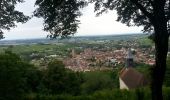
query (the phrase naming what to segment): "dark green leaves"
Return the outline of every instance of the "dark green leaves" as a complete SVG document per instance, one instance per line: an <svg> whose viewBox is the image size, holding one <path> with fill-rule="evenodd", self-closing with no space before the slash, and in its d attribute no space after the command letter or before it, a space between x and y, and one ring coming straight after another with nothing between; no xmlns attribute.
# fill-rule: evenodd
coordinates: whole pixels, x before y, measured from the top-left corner
<svg viewBox="0 0 170 100"><path fill-rule="evenodd" d="M16 23L26 23L24 22L28 21L29 17L24 15L23 13L16 10L15 11L15 7L17 3L21 3L25 1L22 0L0 0L0 5L1 3L0 8L0 39L4 38L3 37L3 30L9 30L14 27L16 27Z"/></svg>
<svg viewBox="0 0 170 100"><path fill-rule="evenodd" d="M28 73L32 72L33 66L21 60L17 55L12 53L8 51L7 50L4 54L0 54L0 100L21 100L21 98L23 95L23 94L27 93L28 90L27 85L27 80L28 80L25 75L28 75Z"/></svg>
<svg viewBox="0 0 170 100"><path fill-rule="evenodd" d="M97 13L97 15L101 14L109 10L116 10L118 15L117 20L118 21L127 25L128 26L144 26L144 27L143 31L148 32L152 31L153 29L151 22L150 17L152 17L153 10L152 3L151 4L150 0L89 0L90 2L95 4L95 10Z"/></svg>
<svg viewBox="0 0 170 100"><path fill-rule="evenodd" d="M39 7L34 11L34 16L38 17L40 18L41 16L44 20L44 30L50 32L49 38L55 38L59 36L64 37L68 37L66 36L72 35L77 32L78 24L80 24L80 20L79 22L78 17L81 16L80 9L80 8L84 6L86 4L83 1L79 0L37 0L35 4L36 5Z"/></svg>

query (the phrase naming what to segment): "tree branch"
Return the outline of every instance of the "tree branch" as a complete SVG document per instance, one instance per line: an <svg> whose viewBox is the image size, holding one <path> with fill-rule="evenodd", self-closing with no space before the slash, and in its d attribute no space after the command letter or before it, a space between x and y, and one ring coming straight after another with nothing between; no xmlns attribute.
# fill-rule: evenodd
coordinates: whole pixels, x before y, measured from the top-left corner
<svg viewBox="0 0 170 100"><path fill-rule="evenodd" d="M2 3L1 5L2 1L3 0L0 0L0 9L1 11L1 7Z"/></svg>
<svg viewBox="0 0 170 100"><path fill-rule="evenodd" d="M154 4L152 0L148 0L152 7L154 7Z"/></svg>
<svg viewBox="0 0 170 100"><path fill-rule="evenodd" d="M136 5L143 13L145 15L152 21L153 19L153 15L152 17L151 13L148 12L137 0L129 0ZM154 3L150 0L148 0L152 2L152 4Z"/></svg>
<svg viewBox="0 0 170 100"><path fill-rule="evenodd" d="M170 0L169 0L168 7L167 20L167 22L170 18Z"/></svg>

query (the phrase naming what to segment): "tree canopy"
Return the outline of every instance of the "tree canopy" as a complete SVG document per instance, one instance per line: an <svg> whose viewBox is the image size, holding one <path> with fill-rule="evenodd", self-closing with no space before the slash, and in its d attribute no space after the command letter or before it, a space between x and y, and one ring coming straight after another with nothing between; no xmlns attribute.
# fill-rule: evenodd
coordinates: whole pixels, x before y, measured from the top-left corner
<svg viewBox="0 0 170 100"><path fill-rule="evenodd" d="M9 51L4 52L6 53L1 53L0 56L0 100L20 100L24 94L28 92L30 88L30 87L28 86L33 84L29 84L29 80L31 80L29 76L34 75L31 72L36 69L33 66L21 60L21 58L15 54L14 54Z"/></svg>
<svg viewBox="0 0 170 100"><path fill-rule="evenodd" d="M80 93L80 87L82 79L82 78L79 72L76 73L70 70L66 69L62 61L54 60L49 63L47 68L44 72L43 83L41 84L43 84L45 88L41 88L47 91L44 91L47 93L56 94L69 93L73 95L81 94Z"/></svg>
<svg viewBox="0 0 170 100"><path fill-rule="evenodd" d="M4 38L3 35L3 30L9 30L14 27L16 27L16 23L26 23L24 22L28 21L29 17L23 14L23 12L21 12L15 9L15 8L18 3L22 3L25 1L23 0L0 0L0 39Z"/></svg>
<svg viewBox="0 0 170 100"><path fill-rule="evenodd" d="M72 35L77 32L78 24L81 22L78 19L79 16L81 16L80 8L84 6L85 4L86 3L82 1L84 0L37 0L35 4L36 5L39 7L34 11L34 16L38 17L38 18L42 17L44 20L44 30L50 32L50 35L47 35L51 38L55 38L59 36L64 37L68 37L66 36Z"/></svg>
<svg viewBox="0 0 170 100"><path fill-rule="evenodd" d="M90 3L94 3L95 7L95 11L97 12L97 15L99 15L109 10L116 10L117 12L118 18L117 16L117 21L121 21L119 22L126 24L128 26L141 26L145 27L143 29L144 32L153 32L154 29L153 24L155 24L156 20L154 17L156 17L155 11L158 7L158 3L161 7L161 3L164 9L164 15L168 22L170 17L170 5L169 0L161 0L164 2L160 3L157 1L159 0L89 0ZM168 23L168 28L169 28L169 24Z"/></svg>

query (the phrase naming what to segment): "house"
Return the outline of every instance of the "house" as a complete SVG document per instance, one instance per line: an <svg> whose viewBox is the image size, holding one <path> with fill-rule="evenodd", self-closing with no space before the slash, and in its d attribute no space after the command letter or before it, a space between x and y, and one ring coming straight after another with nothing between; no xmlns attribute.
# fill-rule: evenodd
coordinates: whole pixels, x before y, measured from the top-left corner
<svg viewBox="0 0 170 100"><path fill-rule="evenodd" d="M143 74L134 69L135 68L129 67L131 68L124 68L120 71L119 75L120 89L129 89L127 90L132 89L144 86L148 83L147 82Z"/></svg>
<svg viewBox="0 0 170 100"><path fill-rule="evenodd" d="M132 54L130 49L128 49L127 56L125 58L125 67L123 68L122 69L119 74L119 77L120 89L132 89L140 87L145 86L147 83L146 79L143 74L139 72L135 69L132 67L134 66L133 61L133 54Z"/></svg>

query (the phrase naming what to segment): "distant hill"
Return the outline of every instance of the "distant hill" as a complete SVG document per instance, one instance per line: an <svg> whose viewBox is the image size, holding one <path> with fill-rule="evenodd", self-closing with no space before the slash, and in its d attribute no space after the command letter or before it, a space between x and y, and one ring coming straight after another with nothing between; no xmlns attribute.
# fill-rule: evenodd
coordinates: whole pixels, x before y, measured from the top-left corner
<svg viewBox="0 0 170 100"><path fill-rule="evenodd" d="M109 35L93 36L80 36L72 37L68 39L62 39L62 40L58 38L59 39L54 39L52 40L48 38L46 39L38 38L40 39L28 39L12 40L0 40L0 45L19 45L28 44L26 45L35 44L47 44L61 42L66 42L81 41L86 41L90 40L94 41L103 40L128 40L138 38L147 36L147 34L140 33L142 34L130 34L114 35Z"/></svg>

